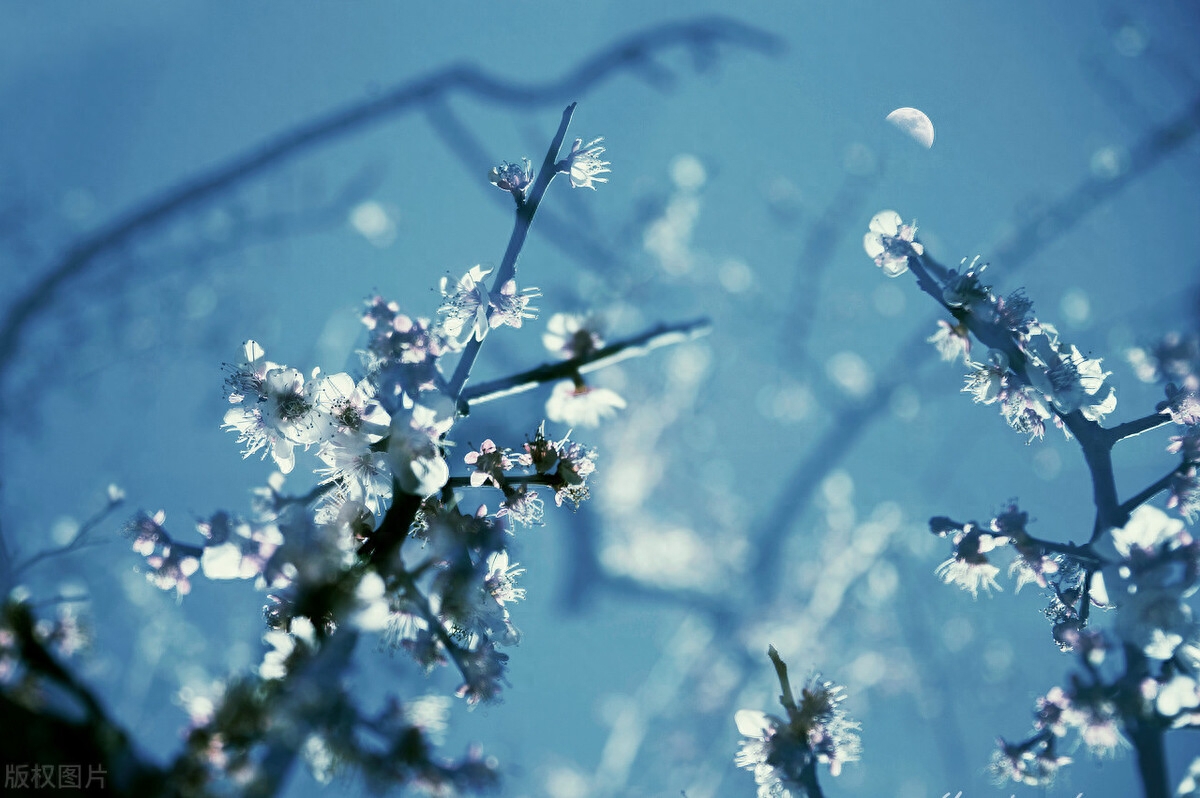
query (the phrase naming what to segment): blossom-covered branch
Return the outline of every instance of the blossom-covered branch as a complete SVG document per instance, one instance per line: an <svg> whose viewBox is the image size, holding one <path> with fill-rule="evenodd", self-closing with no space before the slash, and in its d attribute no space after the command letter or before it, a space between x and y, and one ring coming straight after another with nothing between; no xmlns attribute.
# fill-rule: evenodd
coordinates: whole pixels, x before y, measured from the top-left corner
<svg viewBox="0 0 1200 798"><path fill-rule="evenodd" d="M1112 751L1126 734L1135 749L1143 788L1147 798L1165 798L1168 792L1162 733L1183 714L1186 726L1200 703L1200 630L1186 601L1200 585L1200 547L1181 523L1145 503L1166 489L1172 491L1167 505L1191 520L1200 506L1200 484L1195 477L1200 450L1198 381L1191 373L1167 388L1167 400L1152 414L1108 430L1100 424L1116 407L1116 397L1099 362L1060 340L1056 328L1035 318L1032 304L1021 290L1002 298L981 280L985 267L976 258L959 271L938 266L916 239L916 227L889 210L875 215L863 242L867 253L889 278L913 271L920 287L952 315L931 339L945 360L961 360L969 366L965 391L981 404L998 404L1008 424L1031 440L1041 437L1049 420L1079 441L1092 481L1096 518L1086 544L1048 545L1025 532L1028 516L1011 504L986 526L936 517L929 522L932 533L951 539L955 554L936 569L939 576L972 592L999 588L991 552L1011 544L1018 554L1009 570L1018 575L1017 587L1035 580L1051 597L1045 614L1053 622L1053 638L1062 650L1078 650L1086 676L1073 678L1069 689L1055 688L1040 704L1035 734L1023 743L1001 742L992 764L997 779L1044 786L1069 759L1058 755L1055 740L1076 725L1092 750ZM1169 420L1185 427L1166 449L1182 454L1183 464L1124 503L1118 502L1111 451L1119 440L1160 426ZM1124 668L1113 667L1107 636L1089 628L1090 608L1116 609L1115 631ZM972 359L972 337L989 347L986 356Z"/></svg>

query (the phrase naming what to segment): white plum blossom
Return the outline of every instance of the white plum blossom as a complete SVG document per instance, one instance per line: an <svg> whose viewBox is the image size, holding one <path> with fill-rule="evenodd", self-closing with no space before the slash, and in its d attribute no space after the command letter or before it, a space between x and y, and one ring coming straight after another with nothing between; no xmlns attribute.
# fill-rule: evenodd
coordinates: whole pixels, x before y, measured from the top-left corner
<svg viewBox="0 0 1200 798"><path fill-rule="evenodd" d="M606 150L601 144L603 137L599 137L584 144L583 139L576 139L566 159L558 164L558 170L568 174L572 187L577 188L583 187L595 189L595 183L605 183L608 179L598 175L612 172L608 167L612 164L599 158Z"/></svg>
<svg viewBox="0 0 1200 798"><path fill-rule="evenodd" d="M322 484L336 483L341 489L345 499L360 502L376 515L382 515L390 503L393 491L393 472L388 452L375 450L369 437L361 432L345 431L336 434L322 445L317 456L326 463L326 467L316 469L317 474L324 477Z"/></svg>
<svg viewBox="0 0 1200 798"><path fill-rule="evenodd" d="M968 363L972 370L967 376L963 392L971 393L976 403L991 404L1000 399L1006 387L1009 364L1007 355L1000 350L989 349L983 363L973 362Z"/></svg>
<svg viewBox="0 0 1200 798"><path fill-rule="evenodd" d="M448 278L443 277L440 283L440 288L444 301L438 312L446 317L442 325L446 335L460 344L464 344L473 337L481 342L489 329L488 318L488 310L490 305L489 294L483 283L484 278L493 271L476 264L456 284L452 290L448 290Z"/></svg>
<svg viewBox="0 0 1200 798"><path fill-rule="evenodd" d="M362 631L382 631L388 628L391 618L391 610L384 581L375 571L371 570L364 573L355 590L355 608L350 616L350 622Z"/></svg>
<svg viewBox="0 0 1200 798"><path fill-rule="evenodd" d="M315 642L315 629L309 618L298 616L291 620L287 631L280 629L269 630L264 634L262 640L271 646L271 650L265 653L263 660L258 669L260 677L266 680L274 680L283 679L288 673L286 663L299 644L311 647Z"/></svg>
<svg viewBox="0 0 1200 798"><path fill-rule="evenodd" d="M529 304L532 300L541 296L540 291L536 288L517 289L515 280L508 280L498 290L491 293L489 300L491 310L488 316L488 325L493 329L503 325L520 328L524 320L536 318L537 309Z"/></svg>
<svg viewBox="0 0 1200 798"><path fill-rule="evenodd" d="M878 212L871 220L869 226L869 232L864 235L863 244L866 252L888 277L897 277L908 271L908 258L912 255L919 256L924 254L923 246L915 240L917 228L915 224L904 224L899 214L891 210Z"/></svg>
<svg viewBox="0 0 1200 798"><path fill-rule="evenodd" d="M588 355L604 346L604 341L599 332L599 320L575 314L563 313L556 313L549 318L547 329L542 338L544 346L552 353L564 360Z"/></svg>
<svg viewBox="0 0 1200 798"><path fill-rule="evenodd" d="M1085 358L1074 345L1060 345L1056 330L1049 324L1037 324L1022 346L1029 358L1028 374L1031 384L1051 401L1060 413L1067 414L1078 410L1091 421L1099 422L1116 408L1116 396L1111 386L1103 399L1094 399L1105 386L1105 381L1111 372L1102 371L1099 359Z"/></svg>
<svg viewBox="0 0 1200 798"><path fill-rule="evenodd" d="M275 364L264 359L264 351L255 341L248 341L242 348L248 361L233 369L227 381L230 402L237 405L225 414L223 427L239 432L238 442L246 445L242 456L247 457L260 450L270 454L282 473L290 473L295 464L294 449L296 445L308 446L317 442L329 431L328 418L317 409L314 399L315 383L307 382L299 370Z"/></svg>
<svg viewBox="0 0 1200 798"><path fill-rule="evenodd" d="M424 497L431 495L444 486L449 478L449 468L440 451L439 438L452 426L454 418L452 414L442 415L426 405L415 404L410 411L400 411L392 416L391 430L387 450L388 462L397 484L404 492Z"/></svg>
<svg viewBox="0 0 1200 798"><path fill-rule="evenodd" d="M976 597L980 589L989 592L994 589L998 591L1003 590L994 577L1000 572L998 567L989 562L986 555L997 547L1009 543L1008 536L992 534L973 524L969 524L953 534L952 540L956 553L938 566L935 573L945 584L956 584Z"/></svg>
<svg viewBox="0 0 1200 798"><path fill-rule="evenodd" d="M550 420L573 426L596 427L604 419L614 416L617 410L626 408L626 402L620 395L609 389L577 385L574 381L566 380L556 383L546 404L546 414Z"/></svg>
<svg viewBox="0 0 1200 798"><path fill-rule="evenodd" d="M523 195L533 181L534 177L531 161L527 158L522 158L522 165L505 161L499 166L493 167L489 174L488 178L491 183L501 189L517 195Z"/></svg>
<svg viewBox="0 0 1200 798"><path fill-rule="evenodd" d="M971 347L970 337L966 327L963 323L952 324L943 320L938 320L938 329L933 336L928 338L927 342L934 344L942 360L953 361L961 359L966 363L971 364L969 358Z"/></svg>
<svg viewBox="0 0 1200 798"><path fill-rule="evenodd" d="M1096 544L1097 551L1107 563L1101 572L1104 596L1117 610L1116 632L1126 642L1140 647L1147 657L1166 660L1195 632L1191 609L1183 600L1195 592L1200 574L1200 546L1187 531L1182 521L1171 518L1155 507L1144 505L1135 510L1124 527L1111 530L1109 535Z"/></svg>
<svg viewBox="0 0 1200 798"><path fill-rule="evenodd" d="M484 581L485 587L496 601L502 606L523 599L526 593L525 589L516 587L516 577L525 572L525 568L519 568L517 563L509 564L508 552L504 550L490 554L487 561L487 575Z"/></svg>
<svg viewBox="0 0 1200 798"><path fill-rule="evenodd" d="M350 375L344 372L322 377L317 380L314 393L316 407L332 419L332 425L336 430L344 432L361 432L371 444L380 440L388 433L391 418L375 398L375 388L369 380L363 379L356 383Z"/></svg>

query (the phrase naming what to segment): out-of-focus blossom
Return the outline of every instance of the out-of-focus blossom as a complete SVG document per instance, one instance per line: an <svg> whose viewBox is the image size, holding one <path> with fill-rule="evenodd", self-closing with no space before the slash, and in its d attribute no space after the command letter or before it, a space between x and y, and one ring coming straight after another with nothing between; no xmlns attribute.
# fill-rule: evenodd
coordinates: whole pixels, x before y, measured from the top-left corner
<svg viewBox="0 0 1200 798"><path fill-rule="evenodd" d="M401 490L420 496L429 496L444 486L449 478L449 468L440 451L439 439L453 424L453 415L441 415L434 409L418 404L409 411L401 411L392 416L391 432L387 447L388 462Z"/></svg>
<svg viewBox="0 0 1200 798"><path fill-rule="evenodd" d="M550 420L573 426L596 427L603 420L615 415L618 410L626 407L626 402L618 393L605 388L596 388L577 384L569 379L556 383L546 404L546 414Z"/></svg>
<svg viewBox="0 0 1200 798"><path fill-rule="evenodd" d="M1103 590L1117 611L1116 632L1126 642L1137 646L1150 658L1169 659L1179 645L1194 632L1190 607L1183 600L1195 592L1200 575L1200 546L1187 531L1182 522L1149 505L1143 505L1135 510L1124 527L1113 530L1094 546L1108 564L1102 570Z"/></svg>
<svg viewBox="0 0 1200 798"><path fill-rule="evenodd" d="M969 334L965 324L952 324L943 320L938 320L938 330L927 341L935 346L941 358L946 361L953 361L961 358L965 363L970 363L969 357L971 346Z"/></svg>
<svg viewBox="0 0 1200 798"><path fill-rule="evenodd" d="M567 359L587 356L604 346L604 341L599 331L599 323L597 319L566 313L556 313L550 317L542 340L546 349L560 358Z"/></svg>
<svg viewBox="0 0 1200 798"><path fill-rule="evenodd" d="M1044 786L1050 784L1062 766L1071 762L1070 758L1055 755L1052 746L1039 746L1035 751L1033 746L1010 744L1001 738L997 740L998 746L993 755L989 769L993 777L999 785L1010 781L1031 786Z"/></svg>

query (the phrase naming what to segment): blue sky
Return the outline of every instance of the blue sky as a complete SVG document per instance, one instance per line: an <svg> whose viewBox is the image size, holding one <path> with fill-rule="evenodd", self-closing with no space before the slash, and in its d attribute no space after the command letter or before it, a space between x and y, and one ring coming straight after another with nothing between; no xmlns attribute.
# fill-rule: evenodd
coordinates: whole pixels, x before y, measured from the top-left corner
<svg viewBox="0 0 1200 798"><path fill-rule="evenodd" d="M535 231L521 257L521 283L540 286L542 317L490 349L480 379L541 363L543 323L556 310L603 312L614 336L706 314L715 322L709 338L602 373L597 382L624 393L630 408L587 438L602 451L593 502L576 516L566 510L514 541L529 593L513 615L522 632L505 704L455 715L451 746L477 739L507 767L506 796L752 795L751 777L733 770L733 709L768 708L773 692L765 647L772 640L798 671L816 667L849 686L851 712L864 721L865 758L828 787L828 795L999 795L981 772L995 737L1025 734L1035 698L1063 679L1072 662L1053 648L1034 590L977 599L937 583L932 570L947 554L922 528L931 514L984 518L1017 495L1048 539L1078 539L1091 525L1083 459L1056 432L1031 447L961 393L958 367L898 359L900 343L933 327L936 309L908 280L886 281L860 249L869 218L886 207L918 221L927 250L947 266L981 254L1002 291L1024 287L1042 316L1115 373L1119 421L1149 412L1159 393L1137 382L1121 352L1194 320L1200 147L1194 138L1019 261L1003 261L1014 230L1056 231L1049 209L1089 179L1093 195L1123 177L1139 140L1188 109L1200 85L1191 5L960 4L851 2L649 3L66 3L8 4L0 34L0 208L10 220L0 293L17 297L72 243L162 192L306 121L451 63L470 62L514 82L555 80L599 48L650 26L719 13L777 37L785 48L770 54L724 46L704 71L679 49L662 56L672 78L662 87L636 73L616 76L579 95L573 135L605 138L613 172L595 194L555 185L545 203L559 224ZM248 512L248 489L266 480L271 464L241 459L222 419L221 366L251 337L279 362L334 372L354 364L359 303L377 292L424 316L436 311L438 278L499 262L512 220L508 202L484 178L498 159L540 158L565 102L524 110L481 97L451 96L444 107L387 120L301 156L186 212L105 256L28 329L4 384L3 529L29 553L96 509L109 482L123 486L131 508L164 509L180 530L218 507ZM202 584L180 604L145 585L113 519L106 547L54 562L30 578L40 591L87 586L98 639L83 672L153 757L169 756L184 718L172 694L259 661L262 596L245 584ZM891 375L899 384L843 446L834 446L812 499L791 509L777 591L756 601L753 530L839 414ZM522 440L540 421L547 390L472 414L459 440ZM454 688L448 675L429 681L401 658L362 650L356 665L365 696ZM1081 749L1069 776L1046 795L1124 795L1133 782L1130 756L1097 765ZM1118 481L1131 493L1164 469L1161 437L1131 442L1118 464ZM886 539L883 551L855 562L842 587L820 580L839 552L873 529ZM925 110L938 132L932 149L919 148L883 120L901 105ZM574 586L572 535L590 535L610 584ZM383 210L395 232L374 243L351 223L353 209ZM695 594L734 612L734 627L715 626ZM447 125L460 124L486 153L447 137ZM664 601L628 587L627 575L672 595ZM313 783L300 773L288 794L310 794Z"/></svg>

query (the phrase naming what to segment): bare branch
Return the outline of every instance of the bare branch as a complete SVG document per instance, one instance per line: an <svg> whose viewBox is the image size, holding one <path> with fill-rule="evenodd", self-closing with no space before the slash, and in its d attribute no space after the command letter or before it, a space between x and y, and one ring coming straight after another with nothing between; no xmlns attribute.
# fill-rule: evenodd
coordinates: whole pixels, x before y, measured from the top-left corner
<svg viewBox="0 0 1200 798"><path fill-rule="evenodd" d="M660 347L678 344L704 336L711 330L711 323L706 318L672 325L659 325L639 335L617 342L585 355L556 363L543 365L515 375L479 384L463 391L462 398L473 405L526 392L552 380L568 379L575 375L589 373L635 357L641 357Z"/></svg>

